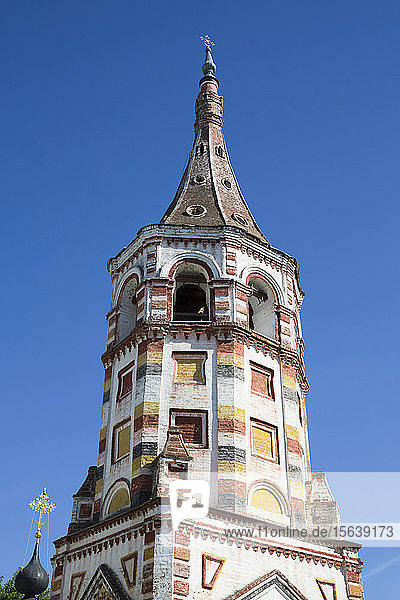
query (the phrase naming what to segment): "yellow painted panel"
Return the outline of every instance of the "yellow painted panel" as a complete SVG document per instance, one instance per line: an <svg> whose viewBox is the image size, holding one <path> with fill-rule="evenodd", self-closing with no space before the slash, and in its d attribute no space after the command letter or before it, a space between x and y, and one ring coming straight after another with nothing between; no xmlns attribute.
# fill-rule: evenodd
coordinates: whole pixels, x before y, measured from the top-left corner
<svg viewBox="0 0 400 600"><path fill-rule="evenodd" d="M218 352L217 355L217 364L222 365L234 365L240 367L240 368L244 368L244 357L234 353L226 353Z"/></svg>
<svg viewBox="0 0 400 600"><path fill-rule="evenodd" d="M218 472L221 473L234 473L245 474L246 472L246 465L244 464L233 461L227 461L221 460L219 461L218 462Z"/></svg>
<svg viewBox="0 0 400 600"><path fill-rule="evenodd" d="M234 418L245 421L245 410L237 407L220 405L218 407L218 416L221 418Z"/></svg>
<svg viewBox="0 0 400 600"><path fill-rule="evenodd" d="M130 500L128 491L124 488L120 488L114 495L111 500L108 510L108 515L127 506L130 504Z"/></svg>
<svg viewBox="0 0 400 600"><path fill-rule="evenodd" d="M106 380L104 384L104 392L108 392L106 391L110 390L111 384L111 378L110 378Z"/></svg>
<svg viewBox="0 0 400 600"><path fill-rule="evenodd" d="M97 495L101 494L103 485L103 479L99 479L96 483L95 490L95 494L97 497Z"/></svg>
<svg viewBox="0 0 400 600"><path fill-rule="evenodd" d="M118 431L117 454L116 459L120 458L124 456L130 452L130 443L131 425L125 428Z"/></svg>
<svg viewBox="0 0 400 600"><path fill-rule="evenodd" d="M148 364L158 364L162 363L163 353L161 352L145 352L141 354L138 357L137 365L140 366L147 363Z"/></svg>
<svg viewBox="0 0 400 600"><path fill-rule="evenodd" d="M104 439L106 437L107 427L106 425L105 427L101 428L100 431L100 440Z"/></svg>
<svg viewBox="0 0 400 600"><path fill-rule="evenodd" d="M143 455L141 458L141 465L142 467L153 461L154 461L155 457L153 456Z"/></svg>
<svg viewBox="0 0 400 600"><path fill-rule="evenodd" d="M271 512L278 514L282 514L282 510L280 504L275 496L269 491L264 489L260 489L255 491L252 497L251 502L251 506L252 506Z"/></svg>
<svg viewBox="0 0 400 600"><path fill-rule="evenodd" d="M296 391L296 380L293 378L287 375L283 375L283 385L292 389Z"/></svg>
<svg viewBox="0 0 400 600"><path fill-rule="evenodd" d="M132 473L135 474L140 468L145 466L147 464L152 462L155 458L154 456L142 455L143 456L136 457L132 462Z"/></svg>
<svg viewBox="0 0 400 600"><path fill-rule="evenodd" d="M140 457L137 457L133 459L132 464L132 474L134 474L138 471L139 471L141 464Z"/></svg>
<svg viewBox="0 0 400 600"><path fill-rule="evenodd" d="M136 419L144 415L149 414L158 414L159 412L159 403L157 402L143 402L141 403L135 407L134 412L134 418Z"/></svg>
<svg viewBox="0 0 400 600"><path fill-rule="evenodd" d="M59 580L53 582L52 587L52 591L56 591L60 589L61 588L62 580L63 579L59 579Z"/></svg>
<svg viewBox="0 0 400 600"><path fill-rule="evenodd" d="M348 587L349 589L349 594L352 596L350 597L362 598L363 596L361 588L359 585L350 583Z"/></svg>
<svg viewBox="0 0 400 600"><path fill-rule="evenodd" d="M292 496L299 498L303 498L304 496L304 488L302 482L292 479L290 479L290 484L291 492Z"/></svg>
<svg viewBox="0 0 400 600"><path fill-rule="evenodd" d="M252 449L254 453L262 457L274 459L273 435L272 431L258 426L256 425L252 425Z"/></svg>
<svg viewBox="0 0 400 600"><path fill-rule="evenodd" d="M145 549L143 555L143 561L145 561L153 559L154 555L154 546Z"/></svg>
<svg viewBox="0 0 400 600"><path fill-rule="evenodd" d="M298 429L292 426L288 425L286 427L287 437L295 440L300 441L300 435Z"/></svg>
<svg viewBox="0 0 400 600"><path fill-rule="evenodd" d="M189 384L193 383L198 384L205 384L204 367L204 358L176 358L176 370L174 378L174 383L185 383Z"/></svg>

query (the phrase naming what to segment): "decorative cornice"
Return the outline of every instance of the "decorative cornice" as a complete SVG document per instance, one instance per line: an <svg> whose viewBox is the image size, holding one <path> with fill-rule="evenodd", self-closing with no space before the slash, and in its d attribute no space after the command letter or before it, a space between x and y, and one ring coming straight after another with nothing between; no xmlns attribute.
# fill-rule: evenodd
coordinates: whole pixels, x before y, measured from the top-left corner
<svg viewBox="0 0 400 600"><path fill-rule="evenodd" d="M70 544L86 539L97 533L101 533L121 524L131 521L141 515L145 516L153 509L158 507L161 503L161 498L156 498L132 509L129 509L113 517L106 519L95 524L91 524L87 527L76 532L71 533L58 539L53 542L56 549L67 543ZM157 519L158 512L149 517L149 521L143 521L136 526L139 531L144 527L151 526L151 522ZM122 535L128 531L132 531L132 526L128 529L114 535ZM99 544L101 540L92 543ZM107 537L103 539L108 539Z"/></svg>
<svg viewBox="0 0 400 600"><path fill-rule="evenodd" d="M298 273L299 264L296 259L283 251L263 242L239 228L232 226L208 226L196 227L196 235L194 235L193 227L162 224L151 224L140 229L135 239L117 255L109 259L107 267L112 276L124 271L131 266L149 245L158 245L164 241L168 245L181 243L198 245L217 244L224 246L229 245L263 262L270 264L274 268L280 269L296 277ZM150 237L145 236L150 233Z"/></svg>
<svg viewBox="0 0 400 600"><path fill-rule="evenodd" d="M233 339L250 346L255 347L257 351L261 351L265 354L269 354L273 358L278 358L284 362L293 366L297 371L303 391L308 391L308 383L302 358L297 352L272 339L263 336L234 323L228 322L222 324L206 323L199 322L177 323L171 321L159 322L150 321L142 324L131 332L132 333L115 346L110 348L102 355L101 359L105 367L111 366L115 359L123 356L127 352L136 347L139 342L146 340L154 340L164 338L168 335L175 337L180 334L187 338L194 333L198 339L204 334L209 340L213 337L219 340Z"/></svg>
<svg viewBox="0 0 400 600"><path fill-rule="evenodd" d="M360 558L349 559L348 557L344 557L339 546L329 546L330 548L335 547L335 551L323 551L311 548L294 545L278 543L257 537L245 536L230 536L226 535L226 530L209 526L183 521L179 527L179 531L204 540L210 539L211 541L238 547L247 550L259 551L263 554L267 552L271 555L275 554L279 557L290 558L303 562L304 560L308 563L320 564L326 567L339 569L344 565L358 567L361 562ZM248 519L237 518L229 513L225 517L221 515L225 511L212 511L211 508L208 516L223 520L231 525L233 524L250 524ZM321 542L317 545L328 545L328 539L325 544ZM275 523L273 527L278 527Z"/></svg>

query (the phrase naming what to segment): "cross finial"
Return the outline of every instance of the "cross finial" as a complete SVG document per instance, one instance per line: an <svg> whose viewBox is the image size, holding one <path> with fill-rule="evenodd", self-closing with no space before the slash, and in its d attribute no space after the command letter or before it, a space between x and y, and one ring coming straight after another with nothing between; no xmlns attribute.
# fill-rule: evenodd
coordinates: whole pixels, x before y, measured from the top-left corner
<svg viewBox="0 0 400 600"><path fill-rule="evenodd" d="M210 38L208 34L204 36L202 36L199 38L203 41L205 48L211 51L212 48L215 44Z"/></svg>
<svg viewBox="0 0 400 600"><path fill-rule="evenodd" d="M48 514L54 511L56 507L54 503L48 501L49 497L47 494L47 490L45 486L43 491L36 499L29 502L29 507L35 512L39 512L39 518L37 522L37 531L35 535L36 539L41 537L41 530L43 523L43 514Z"/></svg>

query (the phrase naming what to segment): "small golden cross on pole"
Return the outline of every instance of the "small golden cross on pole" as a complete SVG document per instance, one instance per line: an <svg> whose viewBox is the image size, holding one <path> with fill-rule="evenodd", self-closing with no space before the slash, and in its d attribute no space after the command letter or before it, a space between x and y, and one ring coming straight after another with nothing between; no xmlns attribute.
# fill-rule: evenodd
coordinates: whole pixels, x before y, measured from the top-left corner
<svg viewBox="0 0 400 600"><path fill-rule="evenodd" d="M33 501L29 501L29 507L35 512L39 512L39 517L37 523L37 531L35 535L36 539L41 537L41 530L43 523L43 514L48 514L54 511L56 507L53 503L48 501L49 497L47 493L46 487L44 487L43 492Z"/></svg>
<svg viewBox="0 0 400 600"><path fill-rule="evenodd" d="M210 39L209 35L205 35L207 36L201 36L200 38L203 42L206 48L211 51L212 47L216 44Z"/></svg>

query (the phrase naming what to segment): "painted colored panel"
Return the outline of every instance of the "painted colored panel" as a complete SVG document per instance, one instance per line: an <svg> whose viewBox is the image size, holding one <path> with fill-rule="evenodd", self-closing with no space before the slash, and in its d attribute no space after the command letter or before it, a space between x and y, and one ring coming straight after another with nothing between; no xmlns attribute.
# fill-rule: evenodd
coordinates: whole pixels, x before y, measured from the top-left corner
<svg viewBox="0 0 400 600"><path fill-rule="evenodd" d="M217 355L217 364L220 365L234 365L241 368L244 368L244 357L235 353L226 353L218 352Z"/></svg>
<svg viewBox="0 0 400 600"><path fill-rule="evenodd" d="M288 438L299 441L300 439L300 435L298 429L297 429L294 427L289 425L288 424L286 428L287 436Z"/></svg>
<svg viewBox="0 0 400 600"><path fill-rule="evenodd" d="M296 382L294 378L288 375L283 375L283 385L288 387L294 390L296 390Z"/></svg>
<svg viewBox="0 0 400 600"><path fill-rule="evenodd" d="M291 495L297 498L302 498L304 495L304 490L303 483L300 481L295 480L291 478L290 477L290 481Z"/></svg>
<svg viewBox="0 0 400 600"><path fill-rule="evenodd" d="M219 460L218 463L218 469L219 473L226 473L233 474L231 473L241 474L245 474L246 472L246 465L237 462L224 460Z"/></svg>
<svg viewBox="0 0 400 600"><path fill-rule="evenodd" d="M266 396L270 396L270 381L269 383L270 376L269 374L256 369L251 368L251 391L257 395Z"/></svg>
<svg viewBox="0 0 400 600"><path fill-rule="evenodd" d="M234 418L245 421L245 410L237 407L220 405L218 407L218 416L221 418Z"/></svg>
<svg viewBox="0 0 400 600"><path fill-rule="evenodd" d="M124 488L120 488L114 495L110 503L108 510L108 515L127 506L130 504L130 500L128 491Z"/></svg>
<svg viewBox="0 0 400 600"><path fill-rule="evenodd" d="M273 435L272 431L266 429L253 424L252 427L252 448L254 453L262 457L273 459L274 457L274 452Z"/></svg>
<svg viewBox="0 0 400 600"><path fill-rule="evenodd" d="M129 453L130 449L130 437L131 429L130 425L123 429L118 432L118 438L117 449L116 460L124 456Z"/></svg>
<svg viewBox="0 0 400 600"><path fill-rule="evenodd" d="M154 546L145 549L143 555L143 561L145 561L153 559L154 555Z"/></svg>
<svg viewBox="0 0 400 600"><path fill-rule="evenodd" d="M158 415L159 411L159 403L157 402L147 402L147 401L141 403L135 407L134 413L135 419L136 419L145 414L149 415L154 414L154 415Z"/></svg>
<svg viewBox="0 0 400 600"><path fill-rule="evenodd" d="M272 512L278 514L282 514L282 510L279 502L275 496L268 490L264 489L260 489L255 491L252 497L251 502L251 506Z"/></svg>
<svg viewBox="0 0 400 600"><path fill-rule="evenodd" d="M86 571L75 573L71 576L70 587L70 591L69 596L70 600L78 600L83 581L86 573Z"/></svg>
<svg viewBox="0 0 400 600"><path fill-rule="evenodd" d="M225 561L225 559L206 554L202 554L202 587L209 590L213 589L215 583L219 576Z"/></svg>
<svg viewBox="0 0 400 600"><path fill-rule="evenodd" d="M158 364L162 363L163 353L161 352L152 352L148 351L138 356L138 366L142 365L146 363L154 364Z"/></svg>
<svg viewBox="0 0 400 600"><path fill-rule="evenodd" d="M138 557L138 553L136 550L134 553L124 556L120 559L124 577L126 583L128 588L133 587L136 583L137 569Z"/></svg>
<svg viewBox="0 0 400 600"><path fill-rule="evenodd" d="M204 358L180 358L176 357L176 367L174 379L174 383L199 384L205 384L204 367Z"/></svg>
<svg viewBox="0 0 400 600"><path fill-rule="evenodd" d="M337 600L336 584L333 582L318 580L316 580L317 584L322 596L323 600Z"/></svg>
<svg viewBox="0 0 400 600"><path fill-rule="evenodd" d="M101 494L101 493L103 486L103 479L99 479L96 483L95 490L95 495Z"/></svg>

